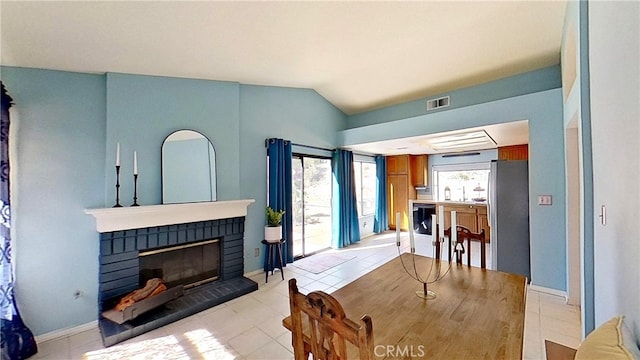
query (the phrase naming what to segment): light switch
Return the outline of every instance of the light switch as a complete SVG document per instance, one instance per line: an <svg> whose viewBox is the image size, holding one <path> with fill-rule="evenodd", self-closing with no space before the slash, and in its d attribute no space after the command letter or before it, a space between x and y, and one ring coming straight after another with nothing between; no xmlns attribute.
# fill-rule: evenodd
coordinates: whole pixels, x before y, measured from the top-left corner
<svg viewBox="0 0 640 360"><path fill-rule="evenodd" d="M552 196L550 195L539 195L538 198L538 205L552 205Z"/></svg>

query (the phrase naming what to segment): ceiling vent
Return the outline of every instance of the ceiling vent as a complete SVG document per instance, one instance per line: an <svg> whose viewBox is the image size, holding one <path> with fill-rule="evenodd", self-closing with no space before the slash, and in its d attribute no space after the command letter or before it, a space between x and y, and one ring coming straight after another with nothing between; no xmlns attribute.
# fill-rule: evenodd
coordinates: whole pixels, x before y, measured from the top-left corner
<svg viewBox="0 0 640 360"><path fill-rule="evenodd" d="M440 98L428 100L427 103L427 111L429 111L446 107L450 106L450 96L446 96Z"/></svg>

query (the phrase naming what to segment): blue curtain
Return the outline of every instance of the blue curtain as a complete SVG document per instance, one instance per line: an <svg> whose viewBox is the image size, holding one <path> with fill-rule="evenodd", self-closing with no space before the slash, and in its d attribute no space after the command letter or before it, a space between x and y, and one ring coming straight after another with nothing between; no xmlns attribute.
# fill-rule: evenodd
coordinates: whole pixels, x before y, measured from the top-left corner
<svg viewBox="0 0 640 360"><path fill-rule="evenodd" d="M360 237L355 186L355 181L353 163L353 152L339 149L334 151L332 159L333 185L332 214L332 247L337 248L341 248L359 241Z"/></svg>
<svg viewBox="0 0 640 360"><path fill-rule="evenodd" d="M293 255L292 188L292 170L291 166L292 154L292 145L290 141L281 139L273 139L267 139L268 173L268 205L276 211L285 210L282 222L282 229L284 242L282 246L284 264L293 262ZM267 253L265 250L264 261L264 270L269 271L273 269L267 269ZM274 258L270 263L279 265L276 252L274 253Z"/></svg>
<svg viewBox="0 0 640 360"><path fill-rule="evenodd" d="M11 234L10 230L11 216L9 172L9 110L12 100L6 92L4 84L1 84L1 112L0 135L0 303L1 339L2 359L24 359L36 353L37 347L32 333L23 323L15 300L13 272L11 260Z"/></svg>
<svg viewBox="0 0 640 360"><path fill-rule="evenodd" d="M388 228L388 217L387 194L386 160L385 156L379 155L375 156L376 170L376 176L377 180L376 187L376 210L374 220L374 227L373 229L375 233L380 233L386 231Z"/></svg>

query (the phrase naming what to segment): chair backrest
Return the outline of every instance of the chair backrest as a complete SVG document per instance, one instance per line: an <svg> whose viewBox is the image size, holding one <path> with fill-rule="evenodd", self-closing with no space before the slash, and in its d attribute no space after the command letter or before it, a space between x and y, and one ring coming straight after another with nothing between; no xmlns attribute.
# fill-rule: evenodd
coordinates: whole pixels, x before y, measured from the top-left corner
<svg viewBox="0 0 640 360"><path fill-rule="evenodd" d="M368 315L364 315L359 321L353 321L347 318L341 305L334 297L321 291L315 291L305 295L299 292L296 283L296 279L289 279L289 294L292 325L292 340L295 360L307 360L310 352L314 359L328 360L333 359L347 359L347 342L356 346L359 352L356 358L361 359L374 359L374 353L372 320Z"/></svg>
<svg viewBox="0 0 640 360"><path fill-rule="evenodd" d="M471 241L476 240L480 242L480 256L481 268L486 269L486 237L484 228L478 234L461 225L456 225L457 237L456 244L452 244L450 247L450 256L452 251L456 252L457 263L462 264L462 254L466 252L467 254L467 265L471 267ZM451 228L444 231L445 235L450 238ZM462 251L458 250L461 245ZM465 245L465 239L467 244Z"/></svg>

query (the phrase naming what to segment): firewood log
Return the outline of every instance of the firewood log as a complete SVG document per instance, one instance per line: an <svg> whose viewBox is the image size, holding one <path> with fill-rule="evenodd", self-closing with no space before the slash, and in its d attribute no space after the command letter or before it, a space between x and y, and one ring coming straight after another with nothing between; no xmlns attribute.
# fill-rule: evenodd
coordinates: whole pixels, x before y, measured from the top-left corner
<svg viewBox="0 0 640 360"><path fill-rule="evenodd" d="M166 286L160 278L154 278L149 280L148 280L143 288L134 291L128 294L122 298L115 308L118 311L122 311L136 302L144 299L158 294L166 290Z"/></svg>

